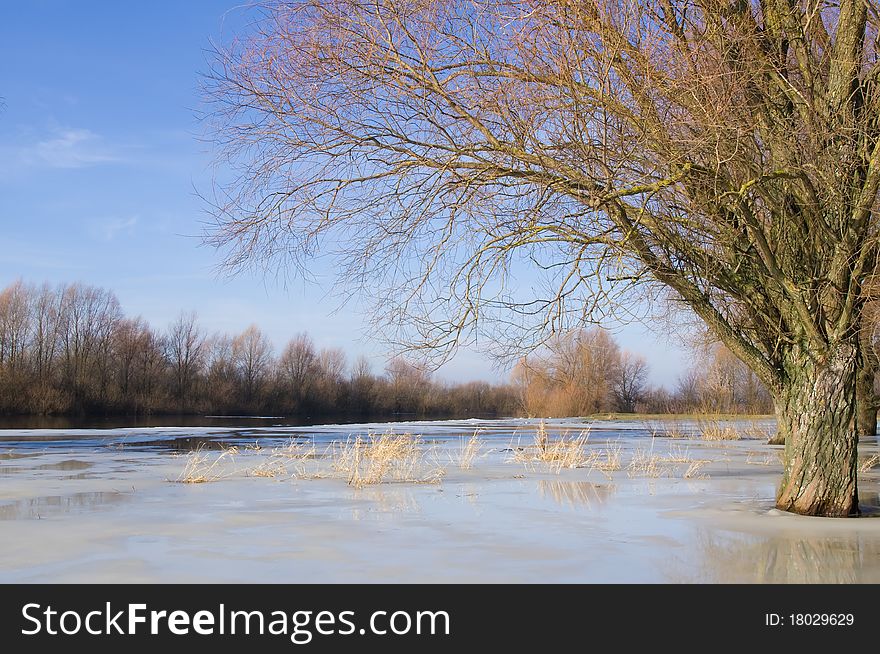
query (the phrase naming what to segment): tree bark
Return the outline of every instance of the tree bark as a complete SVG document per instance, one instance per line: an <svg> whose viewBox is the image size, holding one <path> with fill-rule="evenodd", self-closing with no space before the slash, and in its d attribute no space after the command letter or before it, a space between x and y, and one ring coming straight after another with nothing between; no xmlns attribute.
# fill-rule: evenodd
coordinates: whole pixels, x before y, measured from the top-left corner
<svg viewBox="0 0 880 654"><path fill-rule="evenodd" d="M858 515L857 470L857 424L856 380L859 361L859 350L855 343L844 342L831 346L820 356L795 346L786 358L786 376L788 383L777 392L777 410L781 432L785 432L785 465L783 479L777 495L777 508L799 514L835 517Z"/></svg>

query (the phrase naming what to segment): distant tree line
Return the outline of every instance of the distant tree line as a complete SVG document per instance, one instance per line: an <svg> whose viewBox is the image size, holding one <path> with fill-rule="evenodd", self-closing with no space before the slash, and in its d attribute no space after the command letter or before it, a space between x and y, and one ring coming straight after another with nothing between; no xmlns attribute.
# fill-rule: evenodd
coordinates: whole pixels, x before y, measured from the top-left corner
<svg viewBox="0 0 880 654"><path fill-rule="evenodd" d="M279 414L304 417L378 417L409 414L416 417L527 416L560 417L612 412L641 413L719 412L730 413L771 413L771 398L756 376L723 346L717 345L695 352L695 363L670 390L648 384L649 365L643 357L621 349L608 331L598 328L570 332L553 340L544 351L519 360L508 385L477 382L453 384L436 381L425 367L402 358L393 358L378 375L364 356L351 362L340 348L318 348L308 334L297 334L277 353L267 335L254 324L237 334L208 334L193 313L181 313L165 331L155 331L143 318L126 318L113 291L77 283L57 286L27 284L18 280L0 291L0 413L54 415L132 414Z"/></svg>
<svg viewBox="0 0 880 654"><path fill-rule="evenodd" d="M0 291L0 413L58 415L191 413L256 414L265 412L304 417L363 417L402 414L427 417L514 415L517 411L514 395L508 386L478 382L447 384L434 380L427 369L400 358L392 359L381 374L375 374L364 356L351 363L340 348L318 348L307 334L295 335L277 355L268 337L254 324L238 334L209 334L199 323L195 313L183 313L163 332L156 331L143 319L124 316L117 298L111 291L77 283L57 286L36 286L17 281Z"/></svg>

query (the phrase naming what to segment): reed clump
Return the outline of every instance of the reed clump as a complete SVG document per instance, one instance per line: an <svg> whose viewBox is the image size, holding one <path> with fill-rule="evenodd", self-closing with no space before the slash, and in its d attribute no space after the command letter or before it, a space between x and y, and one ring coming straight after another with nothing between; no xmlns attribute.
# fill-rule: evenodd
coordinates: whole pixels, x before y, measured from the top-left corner
<svg viewBox="0 0 880 654"><path fill-rule="evenodd" d="M683 479L707 478L698 471L711 462L707 459L696 459L692 457L688 449L673 445L666 454L655 453L653 449L647 450L640 448L635 451L627 469L630 476L643 476L652 478L667 477L675 477L680 474ZM688 466L682 471L684 465Z"/></svg>
<svg viewBox="0 0 880 654"><path fill-rule="evenodd" d="M454 457L453 462L460 470L467 470L471 469L476 458L481 454L483 447L483 442L479 437L479 430L476 430L471 437L466 440L462 439L460 446Z"/></svg>
<svg viewBox="0 0 880 654"><path fill-rule="evenodd" d="M774 463L775 457L773 453L763 453L752 451L750 451L747 455L745 463L749 465L757 465L768 466Z"/></svg>
<svg viewBox="0 0 880 654"><path fill-rule="evenodd" d="M206 449L204 444L200 444L197 448L188 454L185 466L175 481L179 483L195 484L213 482L231 476L235 472L227 469L225 463L234 462L234 458L239 452L237 447L224 448L218 456L212 456Z"/></svg>
<svg viewBox="0 0 880 654"><path fill-rule="evenodd" d="M880 454L875 453L863 459L859 463L859 469L858 467L860 473L866 473L879 464L880 464Z"/></svg>
<svg viewBox="0 0 880 654"><path fill-rule="evenodd" d="M342 444L332 463L333 470L347 478L348 484L356 488L388 482L438 483L445 473L445 469L423 449L421 439L411 434L395 434L390 431L380 434L372 434L366 437L357 437Z"/></svg>
<svg viewBox="0 0 880 654"><path fill-rule="evenodd" d="M692 438L692 434L684 426L680 421L670 421L654 421L649 424L649 429L653 438L687 439Z"/></svg>
<svg viewBox="0 0 880 654"><path fill-rule="evenodd" d="M586 448L589 438L589 430L584 430L574 437L563 434L560 438L552 439L542 421L537 427L533 444L529 446L520 447L513 450L513 462L530 464L539 463L548 465L553 471L558 472L565 468L588 467L593 461L594 457L586 453Z"/></svg>
<svg viewBox="0 0 880 654"><path fill-rule="evenodd" d="M699 471L710 462L707 460L693 460L688 467L683 476L684 479L707 479L708 475Z"/></svg>
<svg viewBox="0 0 880 654"><path fill-rule="evenodd" d="M618 443L613 443L595 453L595 457L590 460L591 467L605 473L607 477L611 473L622 469L622 446Z"/></svg>
<svg viewBox="0 0 880 654"><path fill-rule="evenodd" d="M627 467L629 476L644 476L654 478L660 477L668 474L669 472L667 467L663 465L663 457L650 451L639 448L634 453Z"/></svg>
<svg viewBox="0 0 880 654"><path fill-rule="evenodd" d="M247 471L247 475L252 477L275 478L288 476L288 470L282 461L268 459L263 461L256 466Z"/></svg>
<svg viewBox="0 0 880 654"><path fill-rule="evenodd" d="M742 436L749 439L761 440L768 443L776 434L776 428L769 426L765 426L753 423L746 427L742 432Z"/></svg>
<svg viewBox="0 0 880 654"><path fill-rule="evenodd" d="M718 421L699 421L699 431L703 440L710 441L726 441L741 440L742 436L736 429L728 425L725 425Z"/></svg>

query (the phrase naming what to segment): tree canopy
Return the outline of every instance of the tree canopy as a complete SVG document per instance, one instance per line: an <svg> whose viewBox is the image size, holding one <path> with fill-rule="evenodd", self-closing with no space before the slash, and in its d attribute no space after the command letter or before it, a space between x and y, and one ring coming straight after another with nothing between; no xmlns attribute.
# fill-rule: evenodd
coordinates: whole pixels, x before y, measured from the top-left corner
<svg viewBox="0 0 880 654"><path fill-rule="evenodd" d="M687 305L772 391L789 448L779 506L806 513L845 514L857 509L853 434L854 376L861 359L858 335L866 286L877 260L876 219L880 164L876 3L864 0L753 0L545 1L306 0L266 4L252 31L218 52L207 82L219 159L237 170L236 178L218 189L212 242L225 249L230 266L288 261L306 270L317 253L336 253L342 279L380 289L378 307L391 324L407 326L411 344L444 351L483 326L493 326L492 339L526 346L564 329L628 308L658 288ZM516 274L525 264L540 272L546 285L518 285ZM840 454L823 473L807 463L824 447ZM830 413L819 407L820 398L839 407Z"/></svg>

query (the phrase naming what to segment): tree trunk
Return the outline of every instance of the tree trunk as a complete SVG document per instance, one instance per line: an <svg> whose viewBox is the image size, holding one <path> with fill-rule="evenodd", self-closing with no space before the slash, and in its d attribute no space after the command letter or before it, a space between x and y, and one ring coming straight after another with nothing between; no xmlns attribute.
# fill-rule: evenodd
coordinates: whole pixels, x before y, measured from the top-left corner
<svg viewBox="0 0 880 654"><path fill-rule="evenodd" d="M876 434L877 428L877 408L874 390L874 368L870 366L862 366L859 370L857 377L857 424L858 436L871 436Z"/></svg>
<svg viewBox="0 0 880 654"><path fill-rule="evenodd" d="M853 343L842 343L831 347L820 357L795 346L787 358L786 373L788 384L776 393L777 411L781 433L785 432L785 465L783 479L777 495L777 508L805 515L843 517L858 514L857 475L856 380L859 361L858 346Z"/></svg>

